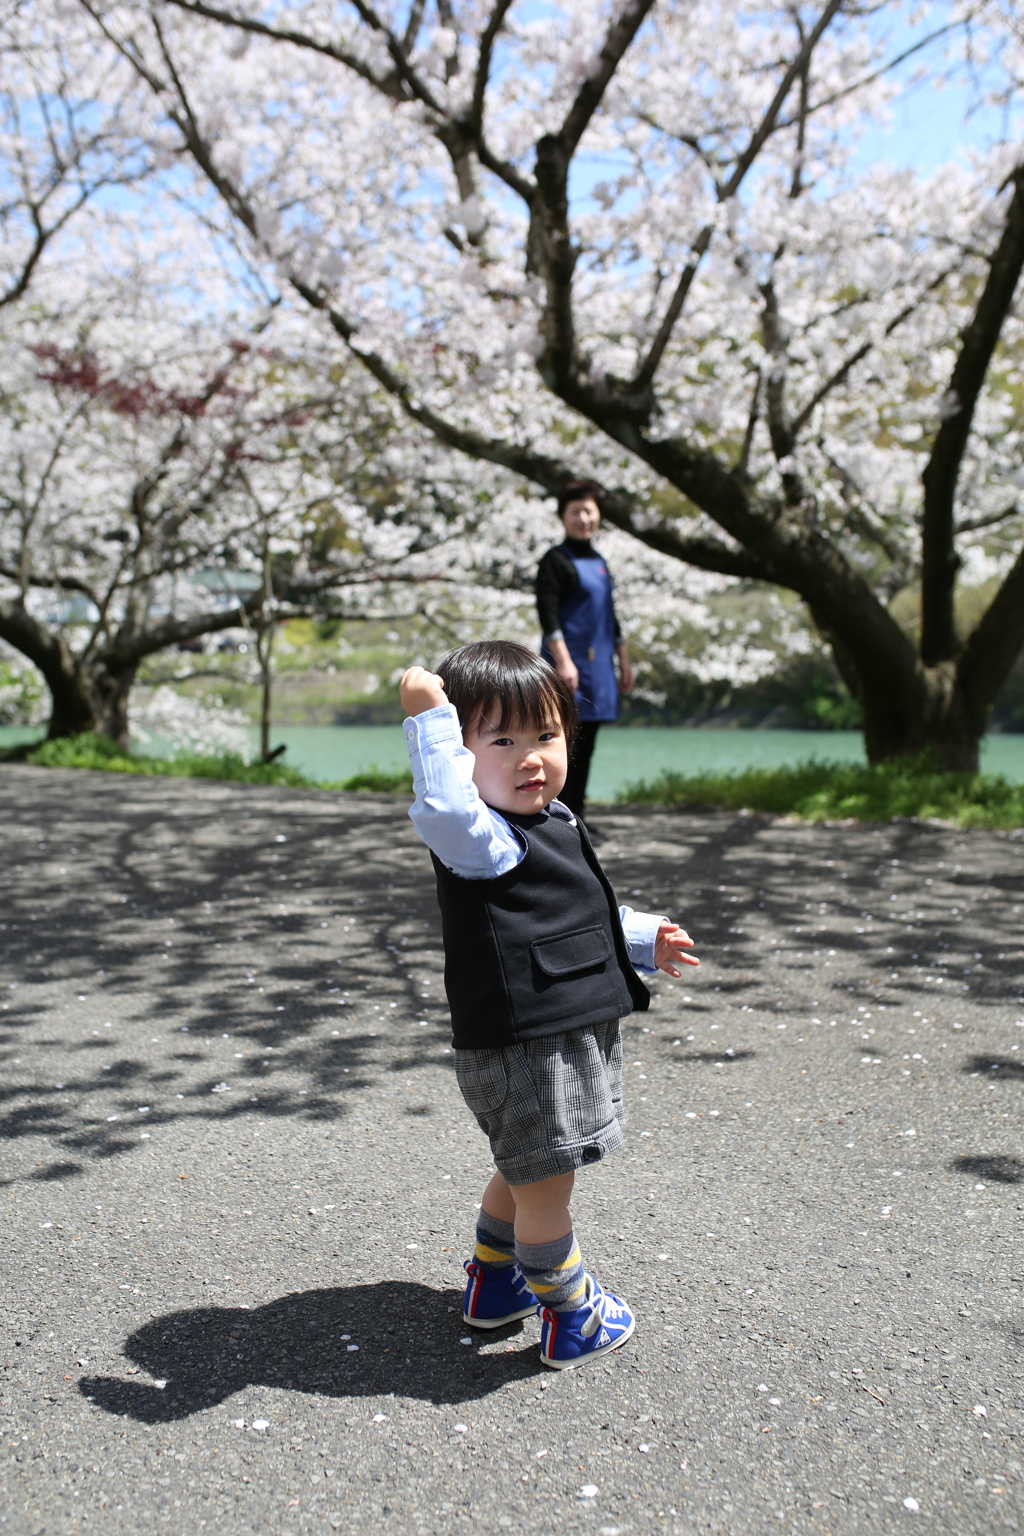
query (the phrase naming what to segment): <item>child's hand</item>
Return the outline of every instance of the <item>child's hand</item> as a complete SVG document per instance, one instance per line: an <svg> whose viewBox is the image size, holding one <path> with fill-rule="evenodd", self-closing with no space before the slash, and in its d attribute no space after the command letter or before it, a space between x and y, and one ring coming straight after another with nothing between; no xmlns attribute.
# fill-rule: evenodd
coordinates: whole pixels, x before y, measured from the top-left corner
<svg viewBox="0 0 1024 1536"><path fill-rule="evenodd" d="M676 924L668 921L663 921L659 927L655 947L655 963L657 968L676 978L682 975L673 962L699 967L700 962L697 957L684 954L680 951L692 947L693 942L685 931Z"/></svg>
<svg viewBox="0 0 1024 1536"><path fill-rule="evenodd" d="M406 670L400 681L400 697L402 705L407 715L414 716L446 703L447 699L442 679L419 666L414 666Z"/></svg>

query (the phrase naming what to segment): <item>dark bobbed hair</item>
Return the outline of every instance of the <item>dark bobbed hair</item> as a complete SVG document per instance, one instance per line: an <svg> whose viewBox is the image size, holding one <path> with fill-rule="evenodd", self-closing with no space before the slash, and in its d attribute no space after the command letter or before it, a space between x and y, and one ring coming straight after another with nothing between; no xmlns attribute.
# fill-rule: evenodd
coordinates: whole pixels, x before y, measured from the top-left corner
<svg viewBox="0 0 1024 1536"><path fill-rule="evenodd" d="M559 719L571 753L578 725L578 711L573 691L546 661L518 643L507 641L477 641L449 653L436 669L443 682L448 700L455 706L463 731L477 724L481 717L502 732L513 726L540 728L554 718Z"/></svg>
<svg viewBox="0 0 1024 1536"><path fill-rule="evenodd" d="M594 500L600 510L602 510L602 495L601 488L592 480L575 480L563 484L558 493L557 502L557 515L562 517L568 505L573 501Z"/></svg>

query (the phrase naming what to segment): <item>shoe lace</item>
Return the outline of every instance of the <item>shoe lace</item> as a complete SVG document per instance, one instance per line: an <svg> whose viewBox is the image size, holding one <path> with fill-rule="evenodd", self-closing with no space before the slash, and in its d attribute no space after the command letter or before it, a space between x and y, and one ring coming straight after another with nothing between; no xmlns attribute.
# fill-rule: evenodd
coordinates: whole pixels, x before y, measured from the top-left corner
<svg viewBox="0 0 1024 1536"><path fill-rule="evenodd" d="M604 1291L600 1285L593 1277L588 1275L589 1287L584 1305L589 1305L592 1313L581 1329L583 1336L591 1337L604 1322L618 1322L625 1315L625 1308L617 1299Z"/></svg>

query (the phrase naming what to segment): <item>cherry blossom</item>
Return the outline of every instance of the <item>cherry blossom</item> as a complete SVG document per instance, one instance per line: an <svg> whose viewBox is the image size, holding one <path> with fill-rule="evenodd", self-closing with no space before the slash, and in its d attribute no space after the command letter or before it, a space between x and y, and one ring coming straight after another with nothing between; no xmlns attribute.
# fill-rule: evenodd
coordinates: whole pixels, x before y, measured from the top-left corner
<svg viewBox="0 0 1024 1536"><path fill-rule="evenodd" d="M953 766L973 767L989 704L1024 640L1024 560L1021 556L1018 278L1024 257L1024 183L1016 106L1022 51L1019 22L1009 4L883 5L867 13L834 0L808 6L579 0L534 11L508 0L451 7L189 0L133 5L81 0L97 39L152 96L152 138L193 166L196 201L268 283L306 314L310 332L347 350L407 416L445 446L521 476L550 493L568 473L588 472L603 481L609 519L646 546L703 570L796 592L863 708L872 759L932 746ZM1002 104L1005 138L927 174L857 158L862 130L885 117L908 68L977 85L978 101ZM993 584L991 605L968 639L957 630L957 582Z"/></svg>

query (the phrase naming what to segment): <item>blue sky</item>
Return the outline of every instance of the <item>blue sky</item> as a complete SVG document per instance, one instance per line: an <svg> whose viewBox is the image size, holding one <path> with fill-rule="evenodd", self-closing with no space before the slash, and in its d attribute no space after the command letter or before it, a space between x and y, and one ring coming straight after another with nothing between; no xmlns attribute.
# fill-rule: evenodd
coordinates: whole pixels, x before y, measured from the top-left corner
<svg viewBox="0 0 1024 1536"><path fill-rule="evenodd" d="M909 85L891 106L891 125L868 128L858 148L857 161L863 165L889 160L902 167L928 172L974 148L982 149L1001 133L1003 116L990 107L972 112L976 92L962 83L939 86L930 82Z"/></svg>

